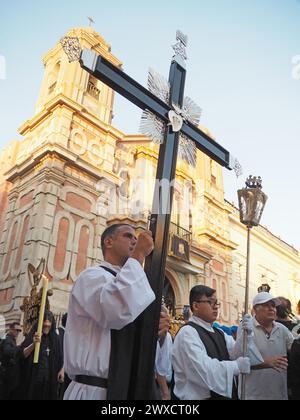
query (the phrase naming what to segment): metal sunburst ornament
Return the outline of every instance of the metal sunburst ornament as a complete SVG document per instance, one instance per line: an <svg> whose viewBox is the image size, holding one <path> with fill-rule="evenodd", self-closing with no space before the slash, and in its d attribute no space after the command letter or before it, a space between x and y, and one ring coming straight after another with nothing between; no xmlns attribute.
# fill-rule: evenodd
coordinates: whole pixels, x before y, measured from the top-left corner
<svg viewBox="0 0 300 420"><path fill-rule="evenodd" d="M148 90L160 99L165 103L169 103L170 93L170 85L169 83L164 76L161 75L152 68L149 68L148 77Z"/></svg>
<svg viewBox="0 0 300 420"><path fill-rule="evenodd" d="M185 121L188 121L197 126L199 125L201 116L202 114L202 110L192 99L185 95L182 110L182 116Z"/></svg>
<svg viewBox="0 0 300 420"><path fill-rule="evenodd" d="M147 110L145 111L144 111L141 118L140 129L140 133L143 134L148 137L156 144L162 144L164 140L164 136L166 125L164 122L153 113Z"/></svg>
<svg viewBox="0 0 300 420"><path fill-rule="evenodd" d="M182 134L180 134L179 150L178 151L179 157L190 165L194 167L196 166L197 149L195 143L189 139L189 138Z"/></svg>
<svg viewBox="0 0 300 420"><path fill-rule="evenodd" d="M149 137L154 143L158 144L162 144L164 140L164 135L166 127L165 123L153 113L147 110L145 110L142 114L140 126L140 133L145 135ZM148 88L150 92L166 103L169 103L170 89L170 85L166 79L152 68L149 68L148 77Z"/></svg>
<svg viewBox="0 0 300 420"><path fill-rule="evenodd" d="M184 122L189 122L195 125L199 124L202 111L200 107L190 98L186 96L184 99L182 108L175 104L171 104L172 108L168 114L169 121L168 126L172 127L173 132L180 132ZM164 140L164 136L166 128L166 124L149 110L143 111L140 127L140 132L150 138L155 144L162 144ZM165 103L169 103L170 93L170 86L167 80L150 67L148 77L148 88L151 92ZM186 137L180 134L179 157L184 160L190 165L195 166L196 162L196 145ZM187 58L186 49L188 38L181 31L177 31L176 36L177 44L173 46L177 58L179 57L184 66L184 62Z"/></svg>

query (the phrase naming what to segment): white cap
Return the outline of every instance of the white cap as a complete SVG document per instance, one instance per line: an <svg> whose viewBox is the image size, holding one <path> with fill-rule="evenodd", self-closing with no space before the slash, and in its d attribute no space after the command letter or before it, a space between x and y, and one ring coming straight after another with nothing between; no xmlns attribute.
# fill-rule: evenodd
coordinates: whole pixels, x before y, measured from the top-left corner
<svg viewBox="0 0 300 420"><path fill-rule="evenodd" d="M275 306L279 306L281 303L280 299L276 298L273 297L270 293L266 292L260 292L254 297L253 302L253 307L257 305L266 303L272 301L275 303Z"/></svg>

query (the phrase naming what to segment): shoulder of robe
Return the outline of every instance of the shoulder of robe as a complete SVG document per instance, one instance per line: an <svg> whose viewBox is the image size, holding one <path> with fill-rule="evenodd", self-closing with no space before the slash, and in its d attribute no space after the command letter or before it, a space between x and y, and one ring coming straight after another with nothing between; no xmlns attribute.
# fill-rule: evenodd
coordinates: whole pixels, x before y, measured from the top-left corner
<svg viewBox="0 0 300 420"><path fill-rule="evenodd" d="M183 340L185 337L196 336L194 337L199 337L197 330L193 327L189 325L185 325L180 328L175 337L176 340L176 337L181 337Z"/></svg>
<svg viewBox="0 0 300 420"><path fill-rule="evenodd" d="M82 272L80 274L77 279L75 284L79 284L89 280L98 279L102 277L104 278L107 277L108 272L101 267L99 266L97 267L92 267L88 268Z"/></svg>

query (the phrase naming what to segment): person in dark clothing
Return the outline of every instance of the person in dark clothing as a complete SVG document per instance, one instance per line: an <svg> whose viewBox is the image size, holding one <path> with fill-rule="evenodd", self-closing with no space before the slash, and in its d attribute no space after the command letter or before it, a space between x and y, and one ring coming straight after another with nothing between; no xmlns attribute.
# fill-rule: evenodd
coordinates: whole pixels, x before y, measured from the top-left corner
<svg viewBox="0 0 300 420"><path fill-rule="evenodd" d="M24 364L24 399L33 400L54 400L58 399L58 385L61 380L63 363L61 347L59 337L56 332L55 321L53 315L50 311L46 311L44 318L42 337L39 337L37 333L37 325L34 326L22 344L25 359ZM41 342L39 360L37 364L33 364L34 350L37 342Z"/></svg>
<svg viewBox="0 0 300 420"><path fill-rule="evenodd" d="M65 330L67 319L67 313L66 313L62 316L61 323L61 327L58 328L58 334L61 348L62 356L63 358L63 354L64 340Z"/></svg>
<svg viewBox="0 0 300 420"><path fill-rule="evenodd" d="M290 331L299 335L300 331L300 324L298 329L297 323L290 318L293 317L291 301L283 297L279 297L281 304L276 307L277 317L276 321L284 325ZM287 355L288 358L287 381L289 399L293 398L292 395L292 381L295 381L294 375L295 367L291 367L290 354ZM294 392L295 394L295 389Z"/></svg>
<svg viewBox="0 0 300 420"><path fill-rule="evenodd" d="M67 313L66 313L62 316L61 321L61 327L58 328L59 336L60 340L63 346L64 335L67 321Z"/></svg>
<svg viewBox="0 0 300 420"><path fill-rule="evenodd" d="M291 399L294 400L300 400L300 338L298 338L298 339L294 341L291 350L289 360L290 374L289 378L289 382L291 393Z"/></svg>
<svg viewBox="0 0 300 420"><path fill-rule="evenodd" d="M58 328L58 332L61 346L62 356L63 358L64 350L64 339L65 331L67 320L67 313L65 313L62 317L61 323L61 327ZM71 380L65 371L64 375L61 379L64 381L60 383L59 388L59 399L62 400L65 392L71 382Z"/></svg>
<svg viewBox="0 0 300 420"><path fill-rule="evenodd" d="M3 389L3 393L2 398L6 400L18 400L20 397L20 361L22 357L22 350L20 346L17 346L17 339L19 335L22 331L21 327L19 323L15 322L10 325L9 330L5 338L1 344L2 363L1 364L2 373Z"/></svg>
<svg viewBox="0 0 300 420"><path fill-rule="evenodd" d="M292 331L295 326L295 323L291 320L290 316L292 313L291 302L289 299L282 297L278 297L281 303L280 305L276 307L276 311L277 315L276 322L278 322L282 324L291 331Z"/></svg>

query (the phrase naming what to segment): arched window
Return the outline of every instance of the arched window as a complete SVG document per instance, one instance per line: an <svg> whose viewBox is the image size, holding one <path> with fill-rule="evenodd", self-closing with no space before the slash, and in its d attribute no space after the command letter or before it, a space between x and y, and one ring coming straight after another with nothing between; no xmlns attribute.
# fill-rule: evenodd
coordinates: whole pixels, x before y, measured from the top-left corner
<svg viewBox="0 0 300 420"><path fill-rule="evenodd" d="M54 67L52 71L50 72L49 77L48 90L48 94L50 94L54 92L56 87L59 74L60 70L60 62L57 62Z"/></svg>

